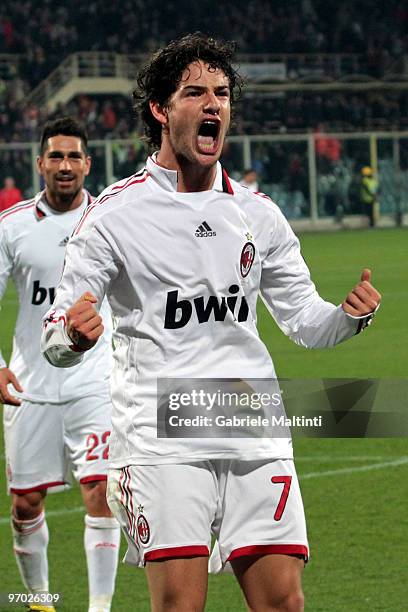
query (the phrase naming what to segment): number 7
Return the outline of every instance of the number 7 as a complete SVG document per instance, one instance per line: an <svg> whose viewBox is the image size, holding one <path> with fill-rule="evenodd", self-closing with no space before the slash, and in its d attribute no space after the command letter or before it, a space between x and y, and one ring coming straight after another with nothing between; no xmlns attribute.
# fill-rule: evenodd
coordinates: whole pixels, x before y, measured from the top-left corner
<svg viewBox="0 0 408 612"><path fill-rule="evenodd" d="M274 520L279 521L282 517L283 513L285 509L289 493L292 479L292 476L275 476L271 478L272 483L277 484L284 484L284 485L280 499L274 515Z"/></svg>

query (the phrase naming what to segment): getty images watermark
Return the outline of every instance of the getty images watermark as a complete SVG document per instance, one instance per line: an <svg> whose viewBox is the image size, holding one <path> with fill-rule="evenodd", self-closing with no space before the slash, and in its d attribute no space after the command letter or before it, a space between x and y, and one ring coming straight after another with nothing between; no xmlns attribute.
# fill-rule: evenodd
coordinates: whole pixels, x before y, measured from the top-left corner
<svg viewBox="0 0 408 612"><path fill-rule="evenodd" d="M273 393L262 392L224 391L220 389L214 392L194 388L189 391L170 393L168 399L168 410L175 414L168 413L168 423L170 427L182 428L187 427L197 427L210 428L215 427L226 428L277 427L282 428L299 426L304 427L322 427L322 415L309 418L304 416L295 416L289 417L282 412L282 400L281 391ZM183 408L189 410L198 408L206 413L193 416L185 416ZM232 412L236 410L249 409L250 413L242 414Z"/></svg>
<svg viewBox="0 0 408 612"><path fill-rule="evenodd" d="M295 436L316 437L399 437L408 435L408 420L407 411L404 407L408 393L408 380L342 379L301 379L293 380L281 379L189 379L168 378L157 380L157 437L162 438L236 438L271 437L275 438Z"/></svg>
<svg viewBox="0 0 408 612"><path fill-rule="evenodd" d="M260 437L289 437L291 429L295 427L322 428L323 415L286 415L283 402L283 392L278 381L269 379L160 379L158 383L158 437L175 438L213 438L226 437L230 438L243 437L247 438Z"/></svg>

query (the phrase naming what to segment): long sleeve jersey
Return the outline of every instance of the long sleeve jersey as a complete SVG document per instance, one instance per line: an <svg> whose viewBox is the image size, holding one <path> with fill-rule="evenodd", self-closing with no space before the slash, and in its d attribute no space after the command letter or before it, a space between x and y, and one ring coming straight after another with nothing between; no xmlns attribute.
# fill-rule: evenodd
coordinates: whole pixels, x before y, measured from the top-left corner
<svg viewBox="0 0 408 612"><path fill-rule="evenodd" d="M270 457L292 457L290 438L195 438L157 438L157 380L164 378L268 379L276 377L272 360L258 333L256 325L256 304L259 293L279 327L296 342L306 347L332 346L352 336L361 329L368 319L358 321L346 315L342 308L324 301L318 294L300 252L298 241L278 207L268 198L252 193L229 178L219 163L213 189L203 192L183 193L177 191L177 172L160 167L152 157L142 171L107 188L84 214L68 244L64 272L57 291L52 316L45 319L42 342L45 357L56 366L69 366L80 362L82 355L72 349L65 327L65 312L81 294L89 290L100 301L107 295L114 317L114 364L111 386L113 409L110 458L112 467L221 458L240 458L246 460Z"/></svg>
<svg viewBox="0 0 408 612"><path fill-rule="evenodd" d="M44 314L48 311L55 297L55 289L61 277L66 244L81 215L91 203L91 196L84 191L82 204L74 210L62 213L55 212L47 205L43 192L38 193L34 198L21 202L0 215L0 299L4 292L9 278L13 279L17 291L18 303L18 315L14 333L12 354L9 367L14 372L24 389L23 393L14 392L20 397L37 402L58 403L95 392L102 384L106 385L111 371L110 340L111 320L107 303L103 307L107 330L101 340L100 345L84 356L84 363L69 370L58 370L45 361L40 354L40 339ZM0 367L5 367L6 363L0 353Z"/></svg>

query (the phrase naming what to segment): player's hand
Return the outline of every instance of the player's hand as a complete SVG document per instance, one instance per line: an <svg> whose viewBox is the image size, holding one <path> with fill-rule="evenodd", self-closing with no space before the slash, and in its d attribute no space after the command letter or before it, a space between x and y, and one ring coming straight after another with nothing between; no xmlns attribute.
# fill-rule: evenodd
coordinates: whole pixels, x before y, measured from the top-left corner
<svg viewBox="0 0 408 612"><path fill-rule="evenodd" d="M381 294L371 285L371 270L365 268L362 272L360 281L348 295L342 305L343 310L347 313L355 317L361 317L373 313L381 302Z"/></svg>
<svg viewBox="0 0 408 612"><path fill-rule="evenodd" d="M73 342L74 346L80 350L84 351L88 350L94 346L104 330L101 317L96 310L94 306L97 302L97 298L87 291L75 303L66 313L67 325L67 333Z"/></svg>
<svg viewBox="0 0 408 612"><path fill-rule="evenodd" d="M8 367L0 368L0 403L5 404L10 404L18 407L21 403L20 399L10 394L8 390L8 385L10 384L19 392L23 392L23 389L20 384L18 380L12 371Z"/></svg>

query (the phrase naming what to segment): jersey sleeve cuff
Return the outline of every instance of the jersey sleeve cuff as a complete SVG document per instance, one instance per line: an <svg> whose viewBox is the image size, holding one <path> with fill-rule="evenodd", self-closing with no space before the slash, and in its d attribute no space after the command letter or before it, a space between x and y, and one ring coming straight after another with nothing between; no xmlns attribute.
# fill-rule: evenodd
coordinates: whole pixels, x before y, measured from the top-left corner
<svg viewBox="0 0 408 612"><path fill-rule="evenodd" d="M372 324L374 317L380 306L379 303L375 310L367 315L358 316L354 316L344 311L344 313L347 318L355 327L356 331L355 330L355 335L357 335L367 327Z"/></svg>
<svg viewBox="0 0 408 612"><path fill-rule="evenodd" d="M71 367L79 364L83 360L84 351L78 349L66 332L65 321L60 320L55 323L47 326L43 332L41 343L41 349L44 356L48 362L57 367Z"/></svg>

